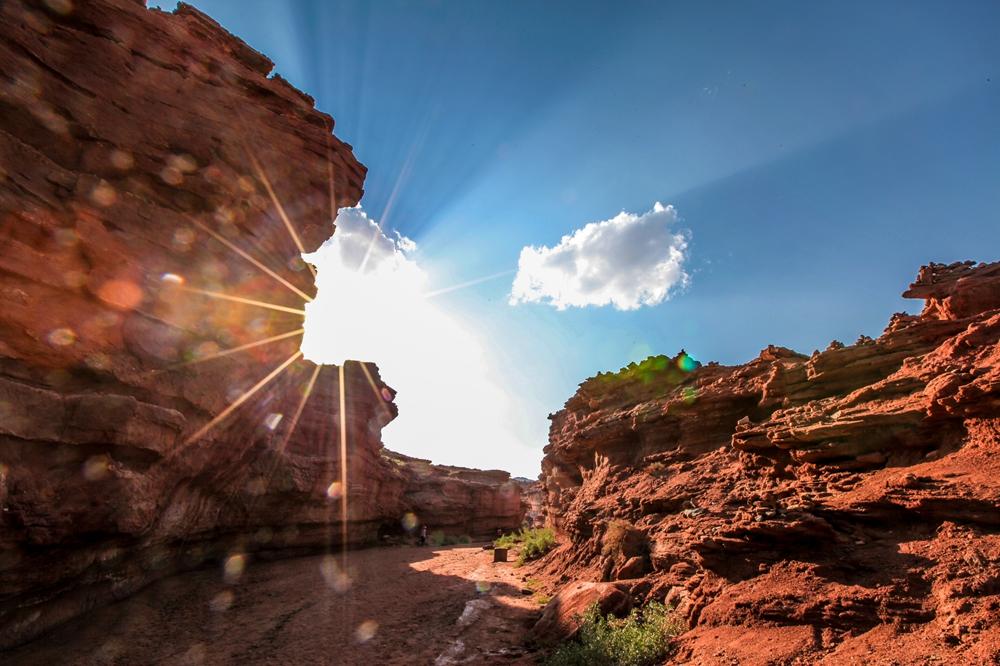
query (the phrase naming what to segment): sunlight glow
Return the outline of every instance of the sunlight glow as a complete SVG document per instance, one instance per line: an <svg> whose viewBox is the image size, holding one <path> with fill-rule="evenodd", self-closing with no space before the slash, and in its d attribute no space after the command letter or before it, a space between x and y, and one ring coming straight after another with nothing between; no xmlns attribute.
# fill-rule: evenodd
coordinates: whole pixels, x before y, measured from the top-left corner
<svg viewBox="0 0 1000 666"><path fill-rule="evenodd" d="M335 234L317 251L303 257L317 266L318 298L305 306L307 314L302 349L307 360L340 365L351 359L377 363L382 379L399 393L380 398L397 403L401 414L382 432L387 446L394 450L451 464L498 468L506 466L513 447L523 447L516 433L511 400L503 389L473 321L453 316L444 300L427 297L495 277L491 276L438 290L430 288L430 275L416 262L419 252L411 239L390 236L359 207L340 209Z"/></svg>

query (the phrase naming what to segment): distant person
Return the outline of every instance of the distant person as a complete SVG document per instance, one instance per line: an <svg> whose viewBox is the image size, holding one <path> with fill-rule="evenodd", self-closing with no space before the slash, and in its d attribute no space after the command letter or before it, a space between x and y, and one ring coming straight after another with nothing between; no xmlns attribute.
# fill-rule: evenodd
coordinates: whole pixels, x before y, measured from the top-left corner
<svg viewBox="0 0 1000 666"><path fill-rule="evenodd" d="M419 545L424 546L427 542L427 525L422 525L419 540Z"/></svg>

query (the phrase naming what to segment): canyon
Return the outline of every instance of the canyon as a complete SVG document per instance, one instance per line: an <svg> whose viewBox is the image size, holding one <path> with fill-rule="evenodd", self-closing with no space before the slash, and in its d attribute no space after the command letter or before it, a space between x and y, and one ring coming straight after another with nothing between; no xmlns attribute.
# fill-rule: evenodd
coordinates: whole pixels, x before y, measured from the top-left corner
<svg viewBox="0 0 1000 666"><path fill-rule="evenodd" d="M134 661L291 659L314 664L337 648L358 662L379 654L391 663L527 663L575 631L578 613L592 603L617 614L652 600L667 602L686 623L669 660L695 664L998 663L1000 648L1000 263L928 264L902 295L925 301L921 314L893 314L882 335L805 354L771 345L743 366L700 363L687 353L654 357L585 380L552 420L539 481L435 463L385 449L381 430L399 416L393 389L366 359L322 367L302 358L303 306L316 296L315 269L300 258L334 235L337 211L361 201L366 170L311 98L274 73L272 62L188 4L166 13L135 0L8 0L0 4L0 410L0 648L26 663L48 663L72 643L81 663L126 654ZM424 525L438 538L483 537L524 525L553 527L560 545L519 570L475 546L428 552L406 546ZM356 633L377 617L386 627L360 641Z"/></svg>
<svg viewBox="0 0 1000 666"><path fill-rule="evenodd" d="M519 485L506 474L439 466L387 452L380 431L397 416L393 393L373 364L350 361L343 368L318 366L300 357L304 303L315 296L314 269L300 259L334 234L336 211L360 201L366 169L333 133L333 120L272 70L273 63L187 4L168 14L132 0L99 0L73 3L17 0L0 4L0 68L4 73L0 100L0 648L14 646L95 607L127 597L156 579L211 564L296 555L405 537L422 525L457 537L519 527L524 512Z"/></svg>

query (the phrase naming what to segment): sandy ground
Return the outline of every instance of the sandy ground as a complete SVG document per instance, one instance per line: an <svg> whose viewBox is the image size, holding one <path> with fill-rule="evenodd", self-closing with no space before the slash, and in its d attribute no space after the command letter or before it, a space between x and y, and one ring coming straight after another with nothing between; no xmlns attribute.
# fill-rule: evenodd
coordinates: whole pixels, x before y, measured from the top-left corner
<svg viewBox="0 0 1000 666"><path fill-rule="evenodd" d="M268 562L247 561L241 574L237 561L227 567L189 573L161 581L120 603L93 612L1 658L4 664L298 664L528 664L536 660L520 646L528 626L540 615L539 597L525 593L524 573L510 564L493 564L492 552L476 547L430 547L400 546L348 552L349 581L342 576L341 556L320 556Z"/></svg>

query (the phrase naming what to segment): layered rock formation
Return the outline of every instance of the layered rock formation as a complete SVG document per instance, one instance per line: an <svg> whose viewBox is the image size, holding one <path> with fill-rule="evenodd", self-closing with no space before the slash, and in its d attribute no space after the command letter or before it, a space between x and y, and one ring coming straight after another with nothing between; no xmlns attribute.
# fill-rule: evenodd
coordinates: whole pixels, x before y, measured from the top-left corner
<svg viewBox="0 0 1000 666"><path fill-rule="evenodd" d="M315 294L313 270L300 259L331 235L336 209L359 202L365 171L348 146L332 135L333 120L275 74L270 61L185 4L169 15L132 0L69 2L9 0L0 5L0 379L0 647L18 643L98 603L126 595L156 577L236 554L292 552L368 542L410 510L422 515L428 478L383 456L380 431L396 414L393 395L373 366L351 362L343 369L313 366L299 355L304 303ZM491 529L519 524L505 478L462 480L448 471L441 482L456 496L465 488ZM342 431L346 437L347 461L340 453Z"/></svg>
<svg viewBox="0 0 1000 666"><path fill-rule="evenodd" d="M655 598L675 603L692 628L681 638L678 663L854 663L995 662L1000 659L1000 354L1000 263L925 266L904 296L927 300L921 315L896 314L878 340L863 337L850 347L837 342L809 357L772 346L743 366L700 365L683 353L674 358L655 357L620 372L588 379L553 419L543 469L550 518L570 542L548 557L542 568L560 577L614 581L626 585L638 599Z"/></svg>
<svg viewBox="0 0 1000 666"><path fill-rule="evenodd" d="M509 472L497 470L480 470L461 467L433 464L428 460L414 458L384 449L384 456L392 462L402 476L404 489L402 499L405 510L414 514L418 521L450 535L467 536L492 536L498 528L508 530L520 526L525 514L521 486L511 479Z"/></svg>

